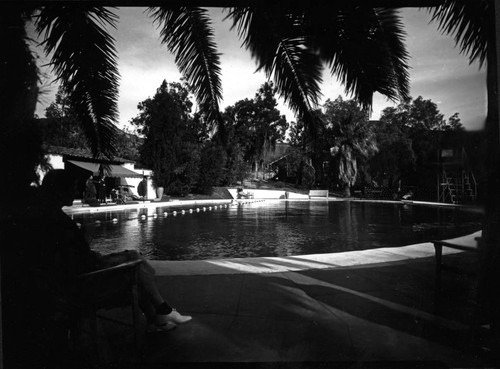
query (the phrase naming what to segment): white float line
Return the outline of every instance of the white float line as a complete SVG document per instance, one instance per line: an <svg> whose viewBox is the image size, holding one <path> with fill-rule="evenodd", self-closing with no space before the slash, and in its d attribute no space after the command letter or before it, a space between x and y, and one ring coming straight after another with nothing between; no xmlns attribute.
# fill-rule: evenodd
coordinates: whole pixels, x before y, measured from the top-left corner
<svg viewBox="0 0 500 369"><path fill-rule="evenodd" d="M201 209L199 208L193 209L192 208L185 210L186 209L174 210L171 214L176 217L179 213L183 215L187 213L191 214L195 212L206 211L212 211L212 206L207 207L209 208L204 207ZM149 216L155 219L159 218L158 213L154 213L149 215L145 214L141 214L136 218L127 218L127 220L136 220L134 219L142 220L146 220ZM111 222L115 224L119 222L118 218L114 218L110 221L95 220L95 225L100 225L103 223L107 223ZM229 204L221 204L219 205L214 205L213 208L215 210L225 208L229 208ZM168 217L169 213L165 211L163 213L163 217ZM80 223L76 223L79 228L83 225ZM138 213L142 208L138 208ZM72 217L73 220L73 214ZM127 209L122 209L125 210Z"/></svg>
<svg viewBox="0 0 500 369"><path fill-rule="evenodd" d="M213 209L215 210L224 208L228 208L236 206L241 206L245 204L250 204L260 202L264 202L264 199L257 199L259 200L245 201L238 201L228 204L213 205ZM127 220L136 220L134 219L142 220L146 220L149 216L155 219L159 218L158 213L154 213L150 215L144 214L137 215L137 218L127 218ZM104 223L111 223L115 224L119 223L119 219L115 217L111 219L113 220L107 221L95 220L94 225L99 226ZM207 207L202 207L201 210L198 206L196 209L188 209L187 212L191 214L196 211L197 212L203 212L212 210L212 205ZM172 211L172 216L176 216L180 213L176 210ZM163 217L168 217L169 213L167 211L163 212ZM186 210L184 209L179 210L182 215L186 214ZM81 229L82 224L77 222L76 225ZM140 212L142 208L137 208L137 211ZM74 216L72 213L72 220ZM129 209L123 209L124 211Z"/></svg>

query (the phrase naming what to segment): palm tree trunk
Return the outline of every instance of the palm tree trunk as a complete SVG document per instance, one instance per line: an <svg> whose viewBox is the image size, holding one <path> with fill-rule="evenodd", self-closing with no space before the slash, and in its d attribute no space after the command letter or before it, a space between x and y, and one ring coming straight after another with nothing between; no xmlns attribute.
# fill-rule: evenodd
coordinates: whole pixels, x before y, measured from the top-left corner
<svg viewBox="0 0 500 369"><path fill-rule="evenodd" d="M5 51L0 54L0 79L2 86L0 93L1 128L0 133L0 154L2 158L8 158L4 163L3 173L6 180L0 183L1 193L18 193L30 185L30 182L36 178L35 168L42 156L41 137L33 120L38 94L38 69L34 58L26 42L27 37L25 32L22 6L12 5L4 9L0 17L0 42Z"/></svg>
<svg viewBox="0 0 500 369"><path fill-rule="evenodd" d="M347 198L352 196L351 195L351 194L349 185L346 185L343 189L342 191L342 195Z"/></svg>
<svg viewBox="0 0 500 369"><path fill-rule="evenodd" d="M485 210L482 239L480 246L481 270L479 291L488 309L493 338L493 352L498 355L500 348L500 335L499 331L500 315L500 296L497 289L500 275L500 159L500 107L498 94L500 82L498 53L500 48L500 9L494 6L496 1L491 0L492 7L495 11L490 13L493 32L490 32L488 43L487 66L487 78L488 110L485 128L487 140L487 168ZM496 360L500 359L497 355Z"/></svg>

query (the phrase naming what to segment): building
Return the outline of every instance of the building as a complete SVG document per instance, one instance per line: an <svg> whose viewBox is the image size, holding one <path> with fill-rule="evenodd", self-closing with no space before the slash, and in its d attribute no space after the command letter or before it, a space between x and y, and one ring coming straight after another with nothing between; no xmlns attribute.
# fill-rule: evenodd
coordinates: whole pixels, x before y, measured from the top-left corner
<svg viewBox="0 0 500 369"><path fill-rule="evenodd" d="M478 132L455 131L445 131L440 133L440 142L437 157L437 186L438 190L437 201L456 204L461 203L473 203L477 201L478 197L478 188L483 180L478 162L481 155L480 151L481 141L485 139Z"/></svg>
<svg viewBox="0 0 500 369"><path fill-rule="evenodd" d="M47 164L53 169L63 169L71 171L78 180L76 199L82 199L85 189L85 182L91 175L97 178L104 173L105 179L106 197L110 199L112 190L122 186L128 187L131 193L137 195L137 186L144 176L148 176L148 199L155 199L155 191L152 186L150 169L135 168L135 162L124 158L116 157L112 160L104 160L94 159L92 154L89 149L69 148L58 146L45 146ZM39 173L42 180L45 173L41 168Z"/></svg>

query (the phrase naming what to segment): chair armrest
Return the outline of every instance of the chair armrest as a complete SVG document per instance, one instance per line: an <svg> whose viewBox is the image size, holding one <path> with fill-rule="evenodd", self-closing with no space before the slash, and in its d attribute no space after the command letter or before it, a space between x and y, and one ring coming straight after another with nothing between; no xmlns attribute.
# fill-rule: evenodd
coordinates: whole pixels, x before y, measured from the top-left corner
<svg viewBox="0 0 500 369"><path fill-rule="evenodd" d="M477 246L477 244L473 246L473 245L458 244L446 241L438 240L432 240L434 241L430 241L435 245L441 246L443 247L447 247L460 250L477 252L478 251Z"/></svg>
<svg viewBox="0 0 500 369"><path fill-rule="evenodd" d="M111 274L119 273L128 270L133 270L139 267L143 260L136 260L131 261L122 263L118 265L107 268L101 269L94 271L78 275L77 278L78 281L83 281L87 279L99 278L100 277L105 277Z"/></svg>
<svg viewBox="0 0 500 369"><path fill-rule="evenodd" d="M127 262L111 267L83 274L77 276L73 302L80 307L94 307L92 308L119 306L129 303L130 299L125 296L129 296L137 288L139 267L143 260L136 260Z"/></svg>

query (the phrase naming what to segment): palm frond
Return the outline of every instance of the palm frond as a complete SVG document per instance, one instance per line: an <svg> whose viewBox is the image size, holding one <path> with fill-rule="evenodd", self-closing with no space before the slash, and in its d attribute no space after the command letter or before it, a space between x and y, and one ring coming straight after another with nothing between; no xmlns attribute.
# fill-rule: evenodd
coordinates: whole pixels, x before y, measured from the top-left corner
<svg viewBox="0 0 500 369"><path fill-rule="evenodd" d="M243 41L242 45L251 53L252 58L256 59L257 65L257 71L261 70L266 65L271 64L275 56L277 45L281 38L281 34L286 34L290 35L291 30L284 14L274 7L271 6L265 9L261 8L231 8L228 15L225 19L231 18L232 24L231 30L236 29L239 38ZM270 32L270 26L274 32ZM273 22L272 26L268 22Z"/></svg>
<svg viewBox="0 0 500 369"><path fill-rule="evenodd" d="M251 51L252 57L256 59L258 66L258 70L264 70L268 78L273 78L279 94L295 114L304 119L306 123L313 124L316 106L320 97L320 89L322 66L320 58L306 46L306 40L299 26L301 18L301 13L285 12L276 5L263 8L242 8L232 9L228 16L233 22L232 28L236 28L244 46Z"/></svg>
<svg viewBox="0 0 500 369"><path fill-rule="evenodd" d="M488 34L495 31L493 27L488 20L487 13L495 11L490 6L490 1L482 0L469 1L451 0L445 0L442 5L431 10L432 16L432 20L438 22L438 29L447 34L453 35L457 46L459 45L461 52L467 55L471 64L478 59L481 68L487 58L487 46Z"/></svg>
<svg viewBox="0 0 500 369"><path fill-rule="evenodd" d="M44 34L43 46L47 55L52 54L51 64L58 79L69 95L76 113L81 121L92 151L95 157L112 157L115 153L114 141L117 129L115 125L118 114L117 107L119 75L116 64L116 52L113 38L106 30L107 26L115 27L116 17L111 11L101 7L93 7L82 3L77 5L63 6L59 4L43 6L36 21L36 25L39 35Z"/></svg>
<svg viewBox="0 0 500 369"><path fill-rule="evenodd" d="M162 41L175 56L175 60L181 73L185 76L195 95L198 105L207 115L207 119L210 124L222 128L223 124L219 108L219 103L222 97L222 90L220 78L221 73L219 53L216 46L210 20L206 10L195 7L181 7L177 8L159 7L150 9L150 14L160 29Z"/></svg>
<svg viewBox="0 0 500 369"><path fill-rule="evenodd" d="M311 113L317 106L320 95L320 87L322 66L318 57L304 47L304 38L284 39L280 41L273 64L266 68L269 74L274 75L274 79L280 94L289 105L292 110L300 116L304 116Z"/></svg>
<svg viewBox="0 0 500 369"><path fill-rule="evenodd" d="M396 12L390 9L377 9L360 6L349 7L332 8L330 13L325 13L321 8L312 8L306 12L304 21L305 33L310 35L310 44L330 66L332 74L336 76L345 87L346 94L354 96L366 110L372 107L373 93L378 92L393 100L407 97L409 92L408 55L405 47L403 26Z"/></svg>

